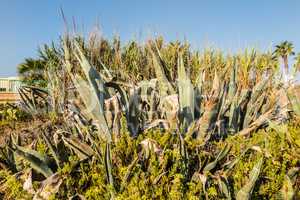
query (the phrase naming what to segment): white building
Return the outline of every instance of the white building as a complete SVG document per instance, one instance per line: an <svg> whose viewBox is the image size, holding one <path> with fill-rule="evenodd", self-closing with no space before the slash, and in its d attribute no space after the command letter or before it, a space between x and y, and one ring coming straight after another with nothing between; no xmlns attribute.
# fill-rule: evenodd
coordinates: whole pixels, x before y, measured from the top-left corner
<svg viewBox="0 0 300 200"><path fill-rule="evenodd" d="M0 93L16 93L18 92L18 88L21 86L21 82L19 78L17 77L10 77L6 78L0 78Z"/></svg>

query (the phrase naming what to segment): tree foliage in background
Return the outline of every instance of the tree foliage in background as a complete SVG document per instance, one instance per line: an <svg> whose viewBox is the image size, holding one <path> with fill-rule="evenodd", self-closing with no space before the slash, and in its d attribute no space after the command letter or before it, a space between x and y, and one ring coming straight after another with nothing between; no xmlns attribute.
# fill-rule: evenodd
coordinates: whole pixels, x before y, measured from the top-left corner
<svg viewBox="0 0 300 200"><path fill-rule="evenodd" d="M295 55L294 48L292 43L288 41L284 41L278 45L276 45L276 48L274 52L277 56L282 58L284 65L284 67L286 75L288 75L289 71L288 61L288 57L291 55Z"/></svg>
<svg viewBox="0 0 300 200"><path fill-rule="evenodd" d="M161 56L164 61L166 76L172 81L176 81L177 77L177 67L178 51L182 52L185 64L189 67L188 71L191 76L193 83L196 79L200 69L205 69L208 77L212 78L215 70L222 76L226 73L226 69L234 63L238 66L241 79L246 79L249 73L255 73L258 79L262 74L262 72L267 70L272 71L277 70L279 65L277 57L283 58L285 69L288 68L287 56L294 55L292 43L286 41L276 46L274 53L270 51L265 53L261 53L255 49L245 50L244 52L233 55L228 54L226 55L220 51L208 48L203 51L192 50L190 46L187 42L183 43L179 41L165 42L161 36L154 39L147 41L145 45L133 40L129 41L122 46L119 37L115 37L111 40L103 39L98 32L90 34L89 40L85 40L82 36L76 36L76 39L82 48L90 63L98 70L102 70L104 66L115 73L117 78L121 80L127 79L135 83L142 80L148 80L156 77L150 57L149 46L156 48L161 52ZM27 83L45 86L47 79L45 73L50 67L62 67L61 59L63 56L63 45L61 41L56 44L46 45L39 49L38 59L29 58L19 65L18 71L23 80Z"/></svg>

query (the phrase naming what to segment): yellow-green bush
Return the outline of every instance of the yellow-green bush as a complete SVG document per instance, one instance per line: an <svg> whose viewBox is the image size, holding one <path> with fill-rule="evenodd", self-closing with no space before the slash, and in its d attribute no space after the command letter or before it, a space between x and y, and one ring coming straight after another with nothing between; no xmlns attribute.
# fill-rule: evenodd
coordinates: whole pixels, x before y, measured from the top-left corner
<svg viewBox="0 0 300 200"><path fill-rule="evenodd" d="M57 198L62 199L69 197L76 194L81 194L88 199L109 199L112 191L116 199L201 199L205 198L212 199L221 199L226 197L219 188L218 178L227 179L228 187L232 198L235 198L236 194L248 181L249 174L253 167L257 162L259 158L264 157L263 166L252 193L251 199L277 199L284 182L285 176L291 168L300 167L300 149L296 141L300 139L300 132L299 125L295 124L290 124L287 129L287 132L279 132L271 129L258 131L250 137L233 136L221 141L208 144L199 143L196 139L192 139L188 142L195 145L186 145L188 157L188 159L183 157L178 146L180 142L177 135L168 132L154 131L150 131L133 140L127 133L121 134L121 138L115 138L112 148L112 166L114 181L114 189L109 186L105 172L105 165L101 162L85 162L76 167L72 166L72 160L62 169L61 173L64 174L65 179ZM162 156L152 152L148 158L141 156L141 148L139 143L146 138L154 139L163 150ZM225 144L231 146L229 153L222 161L217 164L216 168L205 174L202 168L209 162L215 159L215 154L224 148ZM234 159L243 153L241 158L231 170L226 171L224 165ZM207 176L207 182L205 188L205 192L201 180L192 177L196 172ZM296 181L293 186L295 194L295 198L299 197L299 186L300 180L298 175ZM129 177L124 185L124 177L128 173L128 169L130 169ZM139 155L139 160L132 168L132 164ZM244 155L243 152L248 149Z"/></svg>

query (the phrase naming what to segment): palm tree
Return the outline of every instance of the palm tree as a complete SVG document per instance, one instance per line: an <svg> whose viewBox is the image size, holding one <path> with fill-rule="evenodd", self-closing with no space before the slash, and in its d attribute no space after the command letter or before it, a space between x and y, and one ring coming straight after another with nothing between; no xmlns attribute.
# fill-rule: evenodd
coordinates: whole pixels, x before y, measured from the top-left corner
<svg viewBox="0 0 300 200"><path fill-rule="evenodd" d="M50 45L46 45L46 44L38 49L38 58L35 59L31 58L26 58L23 63L19 64L18 68L18 72L21 78L21 79L25 84L34 86L45 87L47 84L47 80L45 72L49 67L49 66L53 67L57 67L61 66L61 62L62 52L61 48L56 47L53 41Z"/></svg>
<svg viewBox="0 0 300 200"><path fill-rule="evenodd" d="M50 65L57 67L61 65L61 59L63 56L62 50L60 46L59 47L55 46L55 43L53 42L52 41L51 45L44 44L43 46L38 49L38 58L43 62Z"/></svg>
<svg viewBox="0 0 300 200"><path fill-rule="evenodd" d="M44 74L46 63L39 59L27 58L26 58L24 62L18 65L18 73L20 76L22 81L26 84L36 86L42 86L42 87L46 85L45 80Z"/></svg>
<svg viewBox="0 0 300 200"><path fill-rule="evenodd" d="M296 55L295 54L293 50L294 48L292 43L288 41L285 41L281 43L280 44L275 46L276 48L276 50L274 52L276 56L281 57L283 61L286 74L287 76L289 71L288 68L288 56L292 55Z"/></svg>

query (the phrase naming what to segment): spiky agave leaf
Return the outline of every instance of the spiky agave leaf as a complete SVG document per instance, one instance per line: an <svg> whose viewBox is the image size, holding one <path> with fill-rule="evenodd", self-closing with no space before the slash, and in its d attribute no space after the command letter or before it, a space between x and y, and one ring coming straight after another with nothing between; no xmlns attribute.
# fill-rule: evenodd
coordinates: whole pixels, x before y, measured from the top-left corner
<svg viewBox="0 0 300 200"><path fill-rule="evenodd" d="M2 147L0 147L0 167L4 169L8 169L15 173L17 172L16 161L15 162L15 157L14 153L12 149L13 149L13 142L12 135L10 135L10 136L6 142L6 146Z"/></svg>
<svg viewBox="0 0 300 200"><path fill-rule="evenodd" d="M113 133L119 135L120 135L120 126L121 121L120 120L122 115L121 110L122 109L120 104L119 95L116 94L110 98L105 100L105 105L104 103L105 111L105 117L107 121L109 127L112 132Z"/></svg>
<svg viewBox="0 0 300 200"><path fill-rule="evenodd" d="M160 146L157 141L156 141L152 139L146 138L148 139L145 139L140 143L143 148L143 149L145 153L145 157L148 158L149 158L151 152L153 152L157 154L157 155L161 155L162 151L161 147Z"/></svg>
<svg viewBox="0 0 300 200"><path fill-rule="evenodd" d="M248 106L247 107L247 112L245 118L248 122L247 121L247 126L248 126L254 121L262 114L264 114L265 113L261 113L262 108L264 105L266 101L266 95L261 95L261 96L257 98L257 100L253 105L249 102ZM246 126L245 128L247 128Z"/></svg>
<svg viewBox="0 0 300 200"><path fill-rule="evenodd" d="M153 118L157 117L157 113L158 99L159 98L157 88L158 83L157 79L152 79L149 81L142 81L138 83L138 88L140 88L140 98L143 104L147 104L149 106L149 110L145 111L144 112L146 116L147 119L146 120L152 121L153 119Z"/></svg>
<svg viewBox="0 0 300 200"><path fill-rule="evenodd" d="M130 175L131 177L134 168L138 162L139 161L139 157L138 157L136 158L135 158L129 166L128 165L127 171L122 180L121 187L120 186L120 191L123 191L125 186L129 181L130 179Z"/></svg>
<svg viewBox="0 0 300 200"><path fill-rule="evenodd" d="M291 105L292 111L298 116L300 116L300 102L296 95L293 94L289 91L287 91L287 95L290 103Z"/></svg>
<svg viewBox="0 0 300 200"><path fill-rule="evenodd" d="M249 177L249 181L239 190L236 196L236 199L239 200L247 200L251 198L251 194L256 182L259 177L260 172L262 168L264 159L262 156L257 163L255 165L250 173Z"/></svg>
<svg viewBox="0 0 300 200"><path fill-rule="evenodd" d="M211 133L213 133L219 124L220 125L221 119L220 121L221 114L220 110L222 109L222 105L224 104L225 94L225 87L221 88L220 87L219 79L217 73L215 73L215 75L212 88L208 97L205 101L204 106L204 110L203 114L200 118L197 123L199 128L198 135L198 137L202 137L202 138L206 137L210 137Z"/></svg>
<svg viewBox="0 0 300 200"><path fill-rule="evenodd" d="M216 115L218 106L218 100L216 99L210 99L209 101L205 103L204 110L204 112L200 118L197 122L198 129L198 133L197 137L200 138L200 137L202 138L206 137L208 132L209 132L209 126L212 118Z"/></svg>
<svg viewBox="0 0 300 200"><path fill-rule="evenodd" d="M252 115L256 107L259 106L258 100L260 99L263 93L264 93L267 86L267 85L271 79L269 78L265 78L267 79L262 80L256 84L252 90L252 93L248 105L247 103L247 108L246 113L244 118L243 127L246 128L250 125L253 115Z"/></svg>
<svg viewBox="0 0 300 200"><path fill-rule="evenodd" d="M121 108L122 106L125 113L125 114L127 122L127 127L131 134L131 135L136 136L137 134L141 129L142 128L141 123L139 120L140 112L139 106L140 106L141 97L139 94L140 88L131 88L128 93L119 85L115 83L111 82L106 84L107 87L111 87L115 89L119 92L120 98L120 102L122 102Z"/></svg>
<svg viewBox="0 0 300 200"><path fill-rule="evenodd" d="M219 177L218 178L218 185L220 190L225 196L227 200L231 200L232 199L231 197L230 188L229 190L229 185L230 185L226 179L227 178Z"/></svg>
<svg viewBox="0 0 300 200"><path fill-rule="evenodd" d="M166 130L170 129L170 125L167 120L158 119L153 121L149 123L148 123L143 127L143 131L145 131L149 130L153 128L159 127L160 128L164 128L162 129Z"/></svg>
<svg viewBox="0 0 300 200"><path fill-rule="evenodd" d="M237 74L237 69L236 69L237 67L235 63L232 68L230 79L229 85L228 96L229 97L227 97L229 101L233 101L232 100L234 97L237 91L237 82L236 78Z"/></svg>
<svg viewBox="0 0 300 200"><path fill-rule="evenodd" d="M161 118L167 119L166 120L170 123L168 124L172 124L172 122L175 122L177 125L177 120L179 109L179 104L178 95L176 94L174 95L170 95L163 98L160 101L158 109L160 113Z"/></svg>
<svg viewBox="0 0 300 200"><path fill-rule="evenodd" d="M169 171L164 171L166 172L163 172L156 177L153 181L152 184L155 185L159 183L163 176L165 176L168 172Z"/></svg>
<svg viewBox="0 0 300 200"><path fill-rule="evenodd" d="M183 157L184 161L185 163L188 159L188 153L186 147L185 141L181 133L178 133L179 139L179 148L180 146L179 151L180 152L182 159Z"/></svg>
<svg viewBox="0 0 300 200"><path fill-rule="evenodd" d="M97 107L98 102L96 101L94 101L93 95L91 89L90 91L88 83L84 80L84 79L77 75L74 75L74 79L75 78L73 81L76 88L80 95L80 97L84 103L85 108L81 108L80 111L86 117L89 119L95 119L95 114L93 110Z"/></svg>
<svg viewBox="0 0 300 200"><path fill-rule="evenodd" d="M48 103L47 99L48 93L46 90L39 88L31 86L23 86L18 89L18 92L21 99L22 103L26 110L32 114L38 114L42 110L44 111L48 109Z"/></svg>
<svg viewBox="0 0 300 200"><path fill-rule="evenodd" d="M221 86L219 77L217 72L215 69L214 78L212 84L211 92L210 92L211 94L209 95L213 97L219 95Z"/></svg>
<svg viewBox="0 0 300 200"><path fill-rule="evenodd" d="M113 75L111 73L102 61L100 59L100 63L104 70L107 76L107 79L112 80L113 79Z"/></svg>
<svg viewBox="0 0 300 200"><path fill-rule="evenodd" d="M62 165L66 159L67 158L62 158L62 157L59 153L58 149L57 148L50 140L46 134L42 131L41 133L42 137L47 145L52 155L55 160L56 164L58 167L62 167Z"/></svg>
<svg viewBox="0 0 300 200"><path fill-rule="evenodd" d="M244 136L249 134L253 131L255 130L269 121L270 121L270 118L273 111L271 108L270 110L266 112L261 115L253 122L249 125L249 127L243 129L237 133L237 135Z"/></svg>
<svg viewBox="0 0 300 200"><path fill-rule="evenodd" d="M209 163L204 167L203 172L206 173L210 171L216 167L219 161L223 159L229 152L231 148L227 143L224 148L221 150L217 156L214 161Z"/></svg>
<svg viewBox="0 0 300 200"><path fill-rule="evenodd" d="M150 46L149 49L152 56L154 69L155 69L156 78L157 78L159 82L158 81L161 97L167 96L169 94L175 94L175 91L171 84L167 78L167 77L164 70L161 57L159 55L159 51L157 48L155 53Z"/></svg>
<svg viewBox="0 0 300 200"><path fill-rule="evenodd" d="M182 54L181 53L178 59L178 81L179 101L179 107L180 109L179 118L184 129L186 130L189 125L194 121L194 112L195 104L194 89L190 79L187 74L185 70Z"/></svg>
<svg viewBox="0 0 300 200"><path fill-rule="evenodd" d="M237 94L233 97L229 110L229 118L228 122L229 132L234 132L234 133L238 131L238 123L241 110L239 106L237 100L238 102L238 93L235 93Z"/></svg>
<svg viewBox="0 0 300 200"><path fill-rule="evenodd" d="M105 135L110 135L104 115L104 108L103 110L104 102L104 96L106 93L106 91L104 87L104 83L99 73L91 66L81 50L78 45L78 44L75 43L77 51L75 54L84 72L89 84L89 88L87 88L91 90L92 99L96 102L95 108L91 111L94 117L96 122L100 124L100 127Z"/></svg>
<svg viewBox="0 0 300 200"><path fill-rule="evenodd" d="M79 93L86 107L91 109L90 111L92 118L97 125L99 130L106 138L109 142L111 139L111 134L108 127L107 122L104 115L104 96L106 93L104 86L104 83L99 73L91 66L77 43L75 41L75 49L76 49L74 53L87 79L87 83L85 83L83 79L78 76L74 76L71 71L71 65L69 60L70 48L65 44L64 48L66 53L65 58L66 65L73 82L78 89L79 87ZM91 108L90 103L94 103Z"/></svg>
<svg viewBox="0 0 300 200"><path fill-rule="evenodd" d="M115 89L118 93L119 96L120 94L120 99L124 112L125 110L126 115L128 114L129 104L129 99L128 95L126 91L121 85L120 83L112 81L105 83L105 87L111 88Z"/></svg>
<svg viewBox="0 0 300 200"><path fill-rule="evenodd" d="M66 87L66 73L64 69L57 70L57 66L50 62L48 65L46 72L48 81L48 90L50 99L49 102L51 110L56 113L62 113L64 110L64 106L66 102L66 94L67 96Z"/></svg>
<svg viewBox="0 0 300 200"><path fill-rule="evenodd" d="M14 145L14 152L19 156L23 158L29 162L30 166L38 172L42 174L46 177L52 176L53 172L49 165L49 159L47 156L43 155L36 151L28 149L25 148L17 145Z"/></svg>
<svg viewBox="0 0 300 200"><path fill-rule="evenodd" d="M229 106L229 128L233 128L236 132L236 126L234 126L233 122L234 120L237 121L238 111L237 101L238 99L237 84L236 77L237 75L236 64L234 64L231 71L230 82L229 80L228 90L226 98L226 100L224 108L227 109L228 109Z"/></svg>
<svg viewBox="0 0 300 200"><path fill-rule="evenodd" d="M241 126L243 122L243 117L245 113L245 107L249 101L250 95L251 92L247 89L242 89L241 91L237 92L231 104L229 112L229 127L232 128L234 133L238 132L240 128L244 128Z"/></svg>
<svg viewBox="0 0 300 200"><path fill-rule="evenodd" d="M141 122L139 119L139 118L141 114L141 110L139 108L140 104L140 100L139 91L136 89L132 89L134 90L130 91L129 98L129 106L128 111L127 122L128 128L130 132L133 136L137 136L138 132L140 131L142 127Z"/></svg>
<svg viewBox="0 0 300 200"><path fill-rule="evenodd" d="M299 172L300 168L298 167L293 167L295 168L291 168L285 176L283 183L283 185L278 194L277 193L277 198L280 200L293 200L295 196L296 192L293 186L296 180L297 173Z"/></svg>
<svg viewBox="0 0 300 200"><path fill-rule="evenodd" d="M58 192L61 185L63 181L62 177L57 173L54 174L50 176L45 180L41 183L41 185L35 194L33 198L33 200L40 200L49 199L49 197Z"/></svg>
<svg viewBox="0 0 300 200"><path fill-rule="evenodd" d="M66 146L67 146L74 151L79 158L80 160L84 160L91 157L91 156L96 155L92 148L87 144L79 140L78 138L74 137L66 138L68 137L62 137L63 140Z"/></svg>
<svg viewBox="0 0 300 200"><path fill-rule="evenodd" d="M205 71L200 71L200 72L197 79L196 84L195 91L194 96L195 94L195 110L194 108L195 115L195 119L199 119L199 118L201 114L201 104L203 99L202 94L203 96L203 86L205 79Z"/></svg>
<svg viewBox="0 0 300 200"><path fill-rule="evenodd" d="M280 192L278 196L278 200L293 200L294 198L295 192L293 186L293 184L289 177L286 175L284 179L282 189L281 187Z"/></svg>
<svg viewBox="0 0 300 200"><path fill-rule="evenodd" d="M225 115L228 110L228 106L226 104L228 101L230 105L231 100L227 99L227 93L228 87L227 83L225 83L223 88L222 88L217 109L217 113L216 113L214 118L211 118L210 125L211 130L213 127L213 133L217 132L217 136L220 138L224 138L228 133L226 126L228 126L229 125L225 125Z"/></svg>
<svg viewBox="0 0 300 200"><path fill-rule="evenodd" d="M247 147L241 154L231 161L225 164L224 164L223 168L225 169L225 172L227 172L231 170L241 159L248 151L250 148L251 147Z"/></svg>
<svg viewBox="0 0 300 200"><path fill-rule="evenodd" d="M114 185L114 181L112 173L112 169L111 152L111 146L110 148L111 144L110 143L106 143L105 152L105 167L106 171L107 181L109 184L110 185L111 197L113 200L115 191Z"/></svg>

